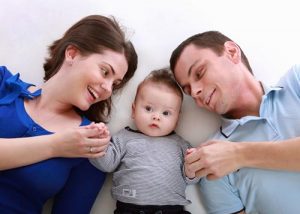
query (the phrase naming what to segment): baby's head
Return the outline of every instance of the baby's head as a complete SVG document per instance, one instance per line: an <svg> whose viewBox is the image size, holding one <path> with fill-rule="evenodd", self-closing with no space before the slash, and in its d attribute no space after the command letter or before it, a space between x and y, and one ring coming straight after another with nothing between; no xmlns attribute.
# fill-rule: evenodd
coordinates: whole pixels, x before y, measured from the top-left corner
<svg viewBox="0 0 300 214"><path fill-rule="evenodd" d="M164 136L170 134L176 127L178 121L182 103L183 99L183 94L180 88L174 78L172 72L168 69L153 70L138 86L136 94L135 99L132 105L132 117L138 130L146 135L151 136Z"/></svg>

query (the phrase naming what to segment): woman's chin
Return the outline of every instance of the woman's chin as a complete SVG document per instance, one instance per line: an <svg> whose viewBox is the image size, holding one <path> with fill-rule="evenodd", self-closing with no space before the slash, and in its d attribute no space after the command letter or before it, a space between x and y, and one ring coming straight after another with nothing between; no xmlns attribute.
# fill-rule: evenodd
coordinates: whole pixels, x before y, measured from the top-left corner
<svg viewBox="0 0 300 214"><path fill-rule="evenodd" d="M90 107L92 105L84 105L77 107L82 111L87 111Z"/></svg>

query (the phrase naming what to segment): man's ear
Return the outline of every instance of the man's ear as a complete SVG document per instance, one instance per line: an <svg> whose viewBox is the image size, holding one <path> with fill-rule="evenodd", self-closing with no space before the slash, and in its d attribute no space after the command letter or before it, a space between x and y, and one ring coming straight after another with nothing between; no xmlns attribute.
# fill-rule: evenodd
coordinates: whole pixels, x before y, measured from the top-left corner
<svg viewBox="0 0 300 214"><path fill-rule="evenodd" d="M131 118L134 119L135 119L135 103L133 103L132 106Z"/></svg>
<svg viewBox="0 0 300 214"><path fill-rule="evenodd" d="M71 45L67 46L67 47L65 51L65 60L68 64L72 64L74 59L76 56L77 54L78 56L79 51L75 46Z"/></svg>
<svg viewBox="0 0 300 214"><path fill-rule="evenodd" d="M235 63L237 64L238 63L241 61L241 51L238 45L232 41L226 41L224 44L224 51L230 59L231 60Z"/></svg>

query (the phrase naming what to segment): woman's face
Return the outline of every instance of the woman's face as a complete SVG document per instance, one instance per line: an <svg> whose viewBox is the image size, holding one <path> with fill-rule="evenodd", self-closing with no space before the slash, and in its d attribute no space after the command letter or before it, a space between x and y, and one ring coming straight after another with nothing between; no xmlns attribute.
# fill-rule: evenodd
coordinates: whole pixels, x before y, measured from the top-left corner
<svg viewBox="0 0 300 214"><path fill-rule="evenodd" d="M84 111L89 109L91 105L101 101L105 100L111 96L113 89L116 85L120 84L128 69L128 65L124 54L120 53L110 50L105 50L100 54L96 53L85 56L78 54L74 57L71 65L72 69L71 73L72 77L72 88L69 90L73 93L70 94L73 98L72 104L80 109Z"/></svg>

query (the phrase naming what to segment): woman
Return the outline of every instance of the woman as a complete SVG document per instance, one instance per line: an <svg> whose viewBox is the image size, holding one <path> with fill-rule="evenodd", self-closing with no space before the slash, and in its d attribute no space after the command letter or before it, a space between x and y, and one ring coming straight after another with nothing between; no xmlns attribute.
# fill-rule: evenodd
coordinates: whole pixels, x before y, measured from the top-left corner
<svg viewBox="0 0 300 214"><path fill-rule="evenodd" d="M124 34L115 20L99 15L92 15L84 18L72 26L61 39L55 41L49 48L50 54L44 65L45 75L45 83L39 88L19 80L19 74L13 76L6 67L0 67L0 213L40 213L45 202L54 196L53 213L89 213L95 199L104 182L105 174L93 167L86 158L99 157L103 155L108 142L107 135L102 135L100 130L90 122L105 122L109 117L112 103L111 96L125 85L134 74L137 66L137 56L134 48L130 42L125 40Z"/></svg>

